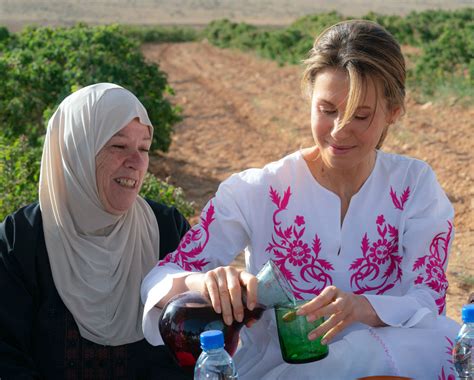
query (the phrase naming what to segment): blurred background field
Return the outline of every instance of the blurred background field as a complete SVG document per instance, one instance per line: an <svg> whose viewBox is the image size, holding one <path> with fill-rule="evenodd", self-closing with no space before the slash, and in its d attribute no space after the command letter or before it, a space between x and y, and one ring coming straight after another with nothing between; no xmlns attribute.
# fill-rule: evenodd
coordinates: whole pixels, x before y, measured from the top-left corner
<svg viewBox="0 0 474 380"><path fill-rule="evenodd" d="M433 166L456 211L456 234L449 266L448 315L460 321L459 311L469 292L474 291L474 186L472 181L474 137L474 11L472 1L337 1L327 2L274 0L250 2L191 0L179 1L137 0L119 1L46 1L0 0L0 188L0 219L17 208L37 199L37 181L45 123L61 100L71 91L94 82L107 81L118 83L134 91L149 110L155 131L150 169L142 194L175 205L194 223L198 221L199 210L214 193L219 183L232 173L251 166L260 166L310 143L309 108L300 91L301 60L306 56L315 36L326 27L340 20L357 17L377 21L391 31L401 43L408 65L408 113L393 129L386 143L386 150L425 159ZM240 255L234 265L244 265Z"/></svg>

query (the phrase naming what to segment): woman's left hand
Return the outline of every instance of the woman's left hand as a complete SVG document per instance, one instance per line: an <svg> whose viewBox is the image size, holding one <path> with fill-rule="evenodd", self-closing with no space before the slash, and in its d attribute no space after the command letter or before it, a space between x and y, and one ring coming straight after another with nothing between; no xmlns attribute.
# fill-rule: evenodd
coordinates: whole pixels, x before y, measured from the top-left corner
<svg viewBox="0 0 474 380"><path fill-rule="evenodd" d="M326 321L309 334L309 339L313 340L323 335L322 343L327 344L339 333L353 323L360 322L373 327L377 327L386 325L380 319L366 297L352 293L343 291L334 286L328 286L317 296L299 308L296 315L306 316L307 320L311 322L324 316Z"/></svg>

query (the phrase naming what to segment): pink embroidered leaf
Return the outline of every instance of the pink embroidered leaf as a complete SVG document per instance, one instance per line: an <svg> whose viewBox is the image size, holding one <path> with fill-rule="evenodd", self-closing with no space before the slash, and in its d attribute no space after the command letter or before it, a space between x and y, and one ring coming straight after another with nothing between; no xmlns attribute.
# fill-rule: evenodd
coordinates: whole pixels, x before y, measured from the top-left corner
<svg viewBox="0 0 474 380"><path fill-rule="evenodd" d="M387 291L394 287L394 285L395 284L391 283L386 286L379 290L378 290L376 294L379 295L383 294Z"/></svg>
<svg viewBox="0 0 474 380"><path fill-rule="evenodd" d="M402 209L404 208L404 204L406 203L408 199L410 194L410 189L408 185L407 187L402 194L400 199L401 203Z"/></svg>
<svg viewBox="0 0 474 380"><path fill-rule="evenodd" d="M271 243L270 242L265 250L266 252L270 252L275 246Z"/></svg>
<svg viewBox="0 0 474 380"><path fill-rule="evenodd" d="M317 259L316 262L320 264L322 268L326 270L327 271L334 270L334 269L331 263L323 259Z"/></svg>
<svg viewBox="0 0 474 380"><path fill-rule="evenodd" d="M357 259L353 261L349 268L350 271L355 270L361 266L365 261L365 259L363 258L357 258Z"/></svg>
<svg viewBox="0 0 474 380"><path fill-rule="evenodd" d="M291 238L292 234L292 226L289 226L284 232L284 237L288 239Z"/></svg>
<svg viewBox="0 0 474 380"><path fill-rule="evenodd" d="M286 237L281 227L277 228L275 226L274 230L277 236L283 239L286 239Z"/></svg>
<svg viewBox="0 0 474 380"><path fill-rule="evenodd" d="M315 234L315 238L313 240L312 245L312 249L316 256L317 258L319 254L321 249L321 242L317 234Z"/></svg>
<svg viewBox="0 0 474 380"><path fill-rule="evenodd" d="M200 254L203 250L203 248L200 243L197 246L188 251L184 252L180 252L183 257L183 260L190 258L193 258Z"/></svg>
<svg viewBox="0 0 474 380"><path fill-rule="evenodd" d="M390 189L390 195L392 199L393 205L394 203L395 208L402 210L403 209L401 205L400 204L395 191L394 191L392 187Z"/></svg>
<svg viewBox="0 0 474 380"><path fill-rule="evenodd" d="M426 282L426 285L430 287L432 289L437 292L439 291L439 285L437 281L433 280Z"/></svg>
<svg viewBox="0 0 474 380"><path fill-rule="evenodd" d="M286 209L287 206L291 195L291 190L289 186L284 193L284 194L283 198L281 202L281 206L280 209Z"/></svg>
<svg viewBox="0 0 474 380"><path fill-rule="evenodd" d="M190 263L196 269L199 271L202 271L207 264L209 264L209 261L205 261L205 259L200 259L195 261L194 261Z"/></svg>
<svg viewBox="0 0 474 380"><path fill-rule="evenodd" d="M428 256L426 255L421 257L416 260L413 266L413 271L418 271L421 267L425 265L425 262Z"/></svg>
<svg viewBox="0 0 474 380"><path fill-rule="evenodd" d="M278 193L270 186L270 197L273 203L276 205L279 210L280 208L280 197Z"/></svg>
<svg viewBox="0 0 474 380"><path fill-rule="evenodd" d="M214 217L214 207L212 203L213 202L210 202L208 210L205 213L204 217L202 218L201 219L201 224L206 231L212 222L214 220L213 215Z"/></svg>
<svg viewBox="0 0 474 380"><path fill-rule="evenodd" d="M383 277L387 278L390 277L396 268L395 262L394 260L390 260L390 263L383 276Z"/></svg>
<svg viewBox="0 0 474 380"><path fill-rule="evenodd" d="M398 240L398 229L397 229L393 226L389 224L388 226L390 238L391 237L395 239L396 237Z"/></svg>
<svg viewBox="0 0 474 380"><path fill-rule="evenodd" d="M403 271L401 267L398 267L397 272L397 279L394 281L401 281L402 279Z"/></svg>
<svg viewBox="0 0 474 380"><path fill-rule="evenodd" d="M387 228L385 225L382 230L381 226L377 226L377 230L379 234L381 237L385 237L385 236L387 232Z"/></svg>
<svg viewBox="0 0 474 380"><path fill-rule="evenodd" d="M273 252L275 256L276 257L280 259L286 259L286 255L284 254L280 251L276 249Z"/></svg>
<svg viewBox="0 0 474 380"><path fill-rule="evenodd" d="M367 234L366 232L362 240L361 247L363 253L365 258L367 252L369 248L369 240L367 236Z"/></svg>
<svg viewBox="0 0 474 380"><path fill-rule="evenodd" d="M296 239L300 239L303 235L305 230L304 226L300 231L298 231L295 226L293 230L294 232L294 236L295 234Z"/></svg>

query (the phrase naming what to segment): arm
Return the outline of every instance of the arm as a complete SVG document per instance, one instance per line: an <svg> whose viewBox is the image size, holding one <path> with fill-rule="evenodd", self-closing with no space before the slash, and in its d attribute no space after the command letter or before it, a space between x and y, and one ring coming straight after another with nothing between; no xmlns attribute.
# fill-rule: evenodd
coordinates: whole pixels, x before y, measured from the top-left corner
<svg viewBox="0 0 474 380"><path fill-rule="evenodd" d="M409 328L418 324L426 317L443 313L447 283L445 272L453 233L452 229L453 209L449 201L438 183L432 171L427 165L417 178L411 179L414 184L412 198L405 206L399 227L398 241L400 264L396 286L392 294L356 294L343 291L333 286L328 287L310 302L301 308L298 313L314 320L322 316L327 318L324 324L313 332L312 338L323 335L327 342L353 322L360 322L373 327L388 326Z"/></svg>
<svg viewBox="0 0 474 380"><path fill-rule="evenodd" d="M388 325L396 327L412 327L419 323L425 316L445 314L445 300L448 283L446 276L449 254L454 233L453 226L454 210L431 169L427 167L420 177L413 197L406 211L406 216L400 228L399 247L403 257L401 267L403 275L401 283L402 296L379 295L365 295L377 313L380 319Z"/></svg>
<svg viewBox="0 0 474 380"><path fill-rule="evenodd" d="M33 321L35 311L34 298L32 287L34 280L33 270L34 266L33 251L34 247L31 243L34 233L28 226L28 222L23 213L24 209L11 216L7 217L4 222L0 224L0 291L2 295L0 310L0 378L15 378L28 379L39 378L31 352Z"/></svg>
<svg viewBox="0 0 474 380"><path fill-rule="evenodd" d="M172 296L188 290L198 290L204 293L207 288L206 282L212 278L208 276L214 276L214 283L217 283L219 275L207 274L215 268L224 267L230 264L235 257L249 242L249 229L246 219L234 197L231 185L228 180L220 186L214 199L210 200L201 213L200 222L187 232L176 250L168 255L156 265L143 281L141 290L142 300L145 306L144 310L143 327L145 336L150 343L156 345L161 343L161 338L158 331L158 320L161 310L156 307L163 307ZM234 272L230 275L234 280L239 278L240 272ZM234 269L227 267L217 270L227 272ZM230 288L238 288L233 284L228 284Z"/></svg>

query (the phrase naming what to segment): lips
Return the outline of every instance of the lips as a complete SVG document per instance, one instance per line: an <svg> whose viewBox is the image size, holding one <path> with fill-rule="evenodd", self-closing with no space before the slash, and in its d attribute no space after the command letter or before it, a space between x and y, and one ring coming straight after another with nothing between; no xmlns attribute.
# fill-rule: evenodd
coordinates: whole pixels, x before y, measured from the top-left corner
<svg viewBox="0 0 474 380"><path fill-rule="evenodd" d="M121 186L128 188L135 188L136 184L137 184L137 180L132 179L128 178L117 178L113 180Z"/></svg>
<svg viewBox="0 0 474 380"><path fill-rule="evenodd" d="M330 147L331 152L337 155L340 154L345 154L352 150L355 146L351 146L345 145L346 146L340 145L341 146L331 144Z"/></svg>

